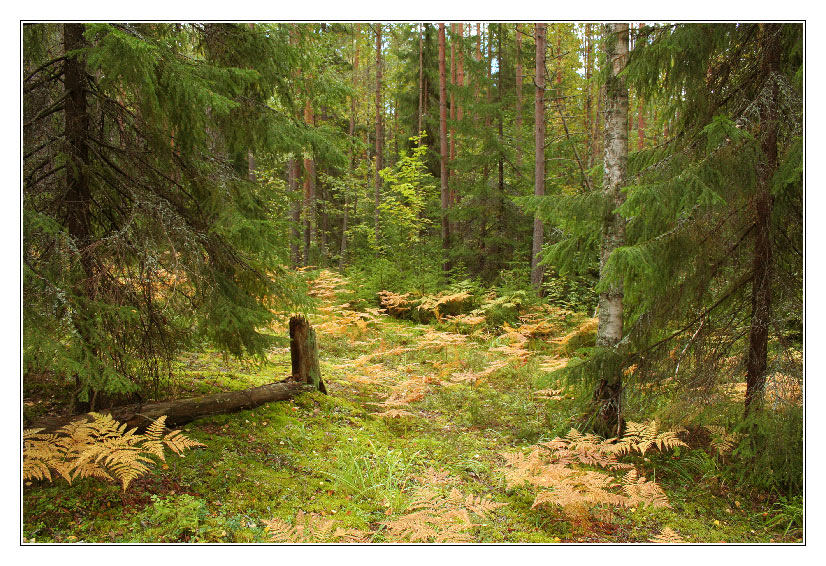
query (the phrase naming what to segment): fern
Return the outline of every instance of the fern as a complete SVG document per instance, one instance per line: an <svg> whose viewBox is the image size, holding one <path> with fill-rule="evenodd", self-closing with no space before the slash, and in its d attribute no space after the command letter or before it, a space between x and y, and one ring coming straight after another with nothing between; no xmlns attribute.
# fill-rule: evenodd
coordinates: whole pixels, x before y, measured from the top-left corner
<svg viewBox="0 0 826 566"><path fill-rule="evenodd" d="M135 429L127 430L127 425L116 421L109 415L91 413L94 419L90 422L76 421L68 424L52 434L43 434L41 429L24 430L23 480L54 480L50 470L55 471L70 484L78 478L94 477L106 480L116 479L121 482L123 490L127 490L130 483L147 472L155 462L154 458L165 459L163 444L179 455L186 450L204 445L185 436L178 431L172 431L164 436L166 416L162 416L151 424L145 434L138 434Z"/></svg>
<svg viewBox="0 0 826 566"><path fill-rule="evenodd" d="M664 527L660 533L649 539L649 542L657 543L670 544L677 544L686 542L681 536L669 527Z"/></svg>
<svg viewBox="0 0 826 566"><path fill-rule="evenodd" d="M502 454L505 460L504 475L508 488L526 484L539 488L531 508L547 505L560 506L566 514L582 523L588 522L586 516L588 509L600 506L628 507L642 505L657 507L669 507L668 499L659 485L640 476L633 465L619 461L618 457L635 450L643 454L653 446L664 451L684 444L676 435L680 430L658 432L656 422L648 424L628 423L629 432L621 439L603 439L593 434L581 432L573 428L562 438L558 437L551 441L534 446L527 454L520 452ZM605 468L610 471L628 470L620 481L609 473L587 469L580 466Z"/></svg>
<svg viewBox="0 0 826 566"><path fill-rule="evenodd" d="M399 541L420 542L472 542L471 529L476 526L470 517L470 513L484 517L493 510L506 504L492 501L488 496L482 497L466 496L454 487L447 495L443 495L437 490L428 485L417 488L407 514L386 521L382 524L387 530L388 538Z"/></svg>
<svg viewBox="0 0 826 566"><path fill-rule="evenodd" d="M712 436L710 444L719 457L723 457L732 451L743 436L738 432L728 433L724 427L716 425L708 425L704 427Z"/></svg>
<svg viewBox="0 0 826 566"><path fill-rule="evenodd" d="M643 423L627 422L626 431L622 438L616 444L618 453L624 454L632 451L636 451L643 455L652 447L656 447L659 451L663 452L672 450L678 446L688 446L677 435L686 430L682 427L671 430L659 432L657 422L653 420L647 424Z"/></svg>
<svg viewBox="0 0 826 566"><path fill-rule="evenodd" d="M263 522L272 542L285 543L313 543L336 542L367 542L369 533L359 530L336 527L334 520L315 513L306 514L302 511L298 511L293 524L277 518Z"/></svg>
<svg viewBox="0 0 826 566"><path fill-rule="evenodd" d="M624 502L626 506L647 505L654 507L662 507L669 508L671 507L665 494L661 487L652 481L648 481L644 476L640 476L635 469L631 469L623 478L622 483L622 489L627 496L627 500Z"/></svg>

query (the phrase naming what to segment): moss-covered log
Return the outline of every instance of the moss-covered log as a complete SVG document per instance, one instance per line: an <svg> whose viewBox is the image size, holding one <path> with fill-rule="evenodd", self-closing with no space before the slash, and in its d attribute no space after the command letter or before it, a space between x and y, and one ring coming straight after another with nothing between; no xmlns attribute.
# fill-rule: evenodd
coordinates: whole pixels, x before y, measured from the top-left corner
<svg viewBox="0 0 826 566"><path fill-rule="evenodd" d="M171 427L180 426L198 418L254 408L269 402L287 400L303 392L315 391L318 387L302 382L296 381L291 378L287 380L239 391L224 392L198 397L150 403L129 405L102 411L111 414L114 419L141 430L163 415L167 416L166 424ZM73 421L80 420L92 422L93 418L89 413L64 417L53 417L44 419L33 424L31 428L43 428L50 432Z"/></svg>
<svg viewBox="0 0 826 566"><path fill-rule="evenodd" d="M292 367L293 375L283 381L238 391L223 392L199 397L123 406L104 411L117 420L142 430L162 415L167 415L166 425L172 427L182 425L198 418L253 408L269 402L287 400L303 392L319 390L326 394L326 388L321 378L317 343L314 330L303 316L291 317L290 328ZM51 431L77 420L93 421L93 417L89 413L64 417L52 417L43 419L33 424L30 428L41 428Z"/></svg>

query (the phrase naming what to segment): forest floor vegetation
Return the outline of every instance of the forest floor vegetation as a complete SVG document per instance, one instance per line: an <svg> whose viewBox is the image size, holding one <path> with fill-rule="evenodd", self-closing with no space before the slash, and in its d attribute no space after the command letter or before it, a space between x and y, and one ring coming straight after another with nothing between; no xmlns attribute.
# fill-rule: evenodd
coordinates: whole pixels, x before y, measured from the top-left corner
<svg viewBox="0 0 826 566"><path fill-rule="evenodd" d="M570 341L593 329L589 314L547 312L545 321L534 317L519 325L465 327L439 317L428 325L394 318L370 304L354 311L345 279L331 271L307 272L320 307L309 317L318 334L322 373L329 394L309 393L247 411L200 419L184 427L185 434L206 446L171 458L151 473L134 481L124 493L120 485L87 478L72 483L27 482L23 490L23 534L25 542L430 542L453 541L495 543L801 542L803 501L732 484L720 471L725 459L711 448L708 437L694 433L680 436L688 445L623 454L617 459L657 482L669 506L581 501L568 504L538 504L536 485L510 482L505 454L524 454L567 434L581 422L582 404L565 384L547 382L547 372L566 364ZM279 380L289 371L290 355L286 342L269 350L269 364L260 367L233 361L211 351L188 353L178 359L175 397L251 387ZM578 465L575 472L584 478L595 466ZM531 328L553 329L535 338L527 330Z"/></svg>

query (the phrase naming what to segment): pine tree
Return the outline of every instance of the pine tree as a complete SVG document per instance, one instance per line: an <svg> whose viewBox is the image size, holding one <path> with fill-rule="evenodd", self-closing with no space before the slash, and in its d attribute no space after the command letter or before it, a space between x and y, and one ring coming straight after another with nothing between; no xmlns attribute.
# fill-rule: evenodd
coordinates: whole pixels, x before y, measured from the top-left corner
<svg viewBox="0 0 826 566"><path fill-rule="evenodd" d="M535 112L534 126L535 130L535 186L534 195L538 197L544 196L545 192L545 114L544 110L545 76L545 41L546 25L538 22L535 26L536 37ZM542 221L539 214L535 214L533 232L533 244L531 258L531 285L539 292L542 282L542 268L539 264L544 235Z"/></svg>
<svg viewBox="0 0 826 566"><path fill-rule="evenodd" d="M439 23L439 99L440 117L439 121L440 139L440 169L441 191L441 236L444 253L443 268L446 273L450 268L450 262L448 256L450 249L450 238L448 214L449 202L448 148L447 135L447 96L446 91L445 32L444 23Z"/></svg>

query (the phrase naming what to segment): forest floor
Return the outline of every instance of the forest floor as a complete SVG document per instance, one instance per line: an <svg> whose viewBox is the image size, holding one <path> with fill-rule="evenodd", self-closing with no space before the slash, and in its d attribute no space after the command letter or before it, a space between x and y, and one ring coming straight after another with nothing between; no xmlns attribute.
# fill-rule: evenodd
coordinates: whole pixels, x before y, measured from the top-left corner
<svg viewBox="0 0 826 566"><path fill-rule="evenodd" d="M532 339L513 329L503 333L472 336L394 319L376 310L357 312L347 309L345 281L333 272L322 271L311 286L321 305L310 318L319 336L322 372L329 394L312 393L242 412L201 419L185 426L185 434L207 445L180 458L174 455L122 492L119 485L91 479L28 484L23 490L24 538L27 542L262 542L273 541L343 542L434 541L560 543L606 543L647 542L666 539L690 542L800 542L801 533L774 498L726 485L715 472L719 460L700 445L666 453L655 451L623 458L660 485L670 506L593 504L533 506L538 488L509 482L505 453L513 460L541 443L566 434L582 410L561 385L539 383L547 371L565 363L552 339ZM289 348L281 345L270 352L270 364L263 368L230 361L211 351L181 356L178 369L179 396L250 387L281 379L289 370ZM588 320L572 314L557 323L560 338Z"/></svg>

